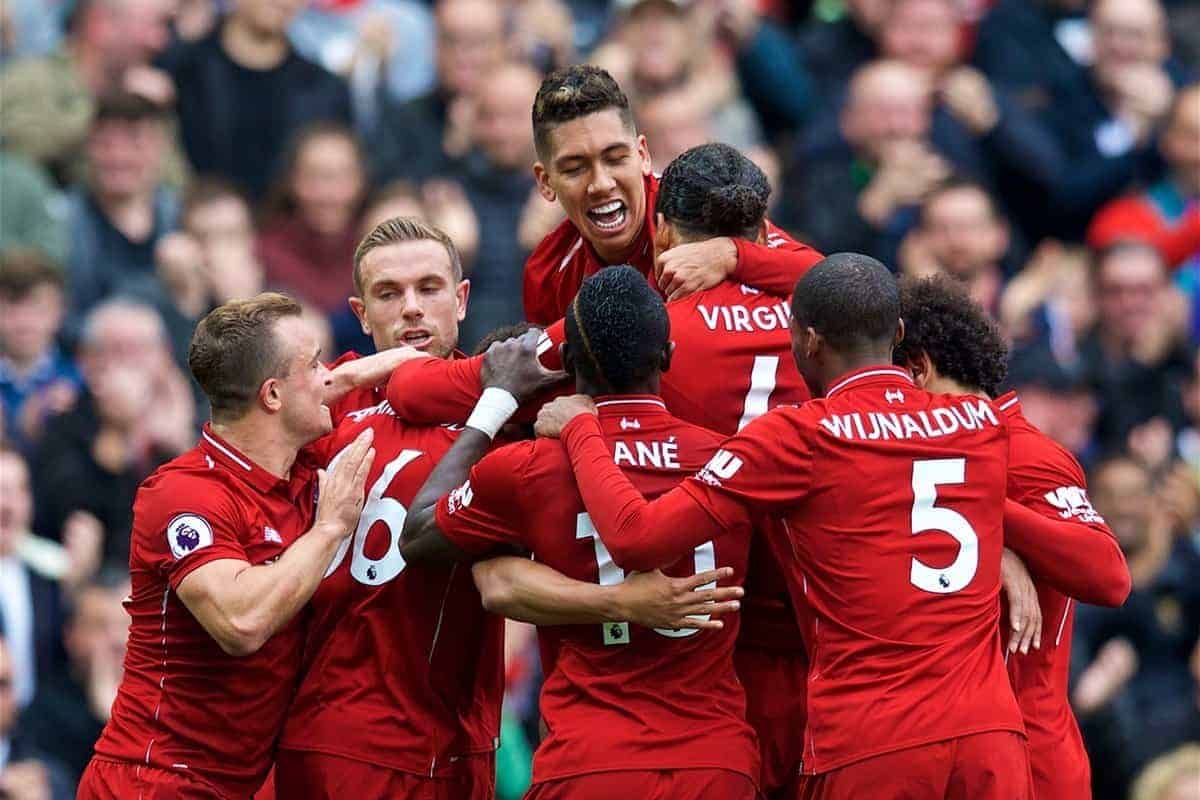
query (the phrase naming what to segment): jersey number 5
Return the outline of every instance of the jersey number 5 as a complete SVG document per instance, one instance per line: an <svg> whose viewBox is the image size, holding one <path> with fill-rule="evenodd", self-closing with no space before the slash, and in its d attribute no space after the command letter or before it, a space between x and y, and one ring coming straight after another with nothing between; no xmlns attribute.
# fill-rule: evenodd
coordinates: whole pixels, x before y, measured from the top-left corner
<svg viewBox="0 0 1200 800"><path fill-rule="evenodd" d="M401 502L384 494L402 468L422 455L421 451L405 449L388 464L368 492L354 535L343 540L324 575L328 577L340 566L349 547L353 544L350 568L352 577L360 583L376 586L390 581L402 572L406 563L399 549L399 540L408 511ZM366 541L371 528L378 522L384 523L388 529L389 541L386 553L379 559L369 558L365 552ZM331 470L336 459L330 465Z"/></svg>
<svg viewBox="0 0 1200 800"><path fill-rule="evenodd" d="M577 518L576 539L593 539L598 568L599 584L605 586L620 584L625 580L625 571L614 563L610 554L600 537L587 513L580 513ZM696 573L715 569L715 553L712 541L707 541L696 547L694 554L694 568ZM677 630L656 628L655 631L662 636L673 638L682 638L694 635L700 631L693 629ZM715 587L715 581L702 586L697 590L706 590ZM702 615L699 619L708 620L710 615Z"/></svg>
<svg viewBox="0 0 1200 800"><path fill-rule="evenodd" d="M913 465L912 484L914 499L911 516L912 535L917 535L930 531L943 531L955 539L960 547L955 561L945 568L931 568L915 557L911 560L910 583L924 591L937 594L947 594L960 591L968 585L976 573L978 564L978 536L968 520L956 511L936 505L938 485L957 485L965 482L965 458L914 461Z"/></svg>

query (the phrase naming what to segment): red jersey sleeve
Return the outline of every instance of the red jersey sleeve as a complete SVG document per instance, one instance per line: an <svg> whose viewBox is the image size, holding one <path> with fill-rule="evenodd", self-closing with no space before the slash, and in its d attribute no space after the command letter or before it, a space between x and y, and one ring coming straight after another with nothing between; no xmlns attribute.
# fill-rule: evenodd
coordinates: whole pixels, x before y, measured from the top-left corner
<svg viewBox="0 0 1200 800"><path fill-rule="evenodd" d="M538 343L537 352L539 360L546 369L553 370L563 370L563 364L561 353L561 346L565 341L565 322L562 318L544 329Z"/></svg>
<svg viewBox="0 0 1200 800"><path fill-rule="evenodd" d="M483 555L500 547L515 545L528 550L523 534L519 499L527 488L522 477L533 455L536 442L520 442L492 451L471 468L467 481L438 500L435 509L436 522L443 535L462 550L474 556Z"/></svg>
<svg viewBox="0 0 1200 800"><path fill-rule="evenodd" d="M193 487L181 486L176 495L197 497L195 502L180 502L174 510L164 514L159 536L146 543L162 574L166 576L172 589L177 589L180 583L193 571L203 565L221 559L249 561L240 536L248 525L239 505L225 488L216 489L209 483L204 486L203 500Z"/></svg>
<svg viewBox="0 0 1200 800"><path fill-rule="evenodd" d="M483 355L462 359L421 358L405 362L394 370L388 382L386 399L398 417L411 425L431 425L463 422L469 417L482 391L481 376L483 359Z"/></svg>
<svg viewBox="0 0 1200 800"><path fill-rule="evenodd" d="M814 265L823 258L821 253L808 246L793 239L784 231L768 221L766 243L762 245L739 238L733 239L737 252L737 265L731 279L778 296L790 296L798 280Z"/></svg>
<svg viewBox="0 0 1200 800"><path fill-rule="evenodd" d="M1004 521L1005 545L1017 553L1034 573L1065 594L1085 603L1113 607L1121 605L1131 590L1131 579L1125 559L1114 537L1102 521L1083 524L1046 516L1008 499L1005 504Z"/></svg>

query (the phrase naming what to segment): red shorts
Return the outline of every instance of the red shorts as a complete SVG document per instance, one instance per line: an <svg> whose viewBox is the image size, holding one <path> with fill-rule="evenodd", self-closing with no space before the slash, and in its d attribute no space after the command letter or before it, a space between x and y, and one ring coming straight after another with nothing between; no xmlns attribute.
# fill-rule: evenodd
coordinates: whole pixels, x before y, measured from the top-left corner
<svg viewBox="0 0 1200 800"><path fill-rule="evenodd" d="M447 775L432 777L418 775L348 758L308 751L281 749L276 757L275 780L278 798L304 798L308 800L342 800L346 798L394 798L398 800L491 800L494 796L494 754L486 753L457 760Z"/></svg>
<svg viewBox="0 0 1200 800"><path fill-rule="evenodd" d="M186 774L144 765L107 760L93 757L82 775L75 800L226 800L226 795Z"/></svg>
<svg viewBox="0 0 1200 800"><path fill-rule="evenodd" d="M738 647L734 655L735 668L746 693L746 717L758 737L762 764L761 789L768 798L774 798L777 792L798 779L803 751L806 719L806 695L807 659L802 651L798 654L772 652L756 648Z"/></svg>
<svg viewBox="0 0 1200 800"><path fill-rule="evenodd" d="M865 797L880 800L926 800L930 798L949 800L1030 800L1034 798L1025 738L1008 730L982 733L900 750L867 759L818 775L805 776L800 784L798 798L802 800L860 800Z"/></svg>
<svg viewBox="0 0 1200 800"><path fill-rule="evenodd" d="M526 794L524 800L611 800L615 798L645 800L755 800L757 792L753 782L743 774L721 769L698 768L672 770L620 771L593 773L535 784Z"/></svg>

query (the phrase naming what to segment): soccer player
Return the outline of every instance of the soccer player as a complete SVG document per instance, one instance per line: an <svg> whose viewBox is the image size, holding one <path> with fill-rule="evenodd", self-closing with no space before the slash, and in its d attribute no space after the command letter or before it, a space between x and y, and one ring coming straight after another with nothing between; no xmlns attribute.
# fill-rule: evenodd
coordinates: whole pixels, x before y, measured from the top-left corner
<svg viewBox="0 0 1200 800"><path fill-rule="evenodd" d="M127 605L132 618L123 676L111 715L80 785L79 798L184 797L248 797L259 787L270 768L274 747L299 671L303 630L294 618L313 593L328 563L357 523L365 479L373 457L369 431L356 438L338 464L324 472L306 446L331 431L330 409L323 402L328 373L319 360L319 347L300 319L301 307L285 296L270 293L220 306L199 322L189 349L189 368L208 398L213 414L195 448L160 468L142 484L135 499L130 561L132 589Z"/></svg>
<svg viewBox="0 0 1200 800"><path fill-rule="evenodd" d="M630 264L649 278L655 274L654 210L658 188L644 136L637 134L628 99L609 73L593 65L575 65L552 72L543 82L534 101L532 116L537 158L533 168L539 192L548 202L559 202L568 217L539 244L525 264L524 297L526 320L545 326L563 317L583 279L607 265ZM658 259L657 285L668 299L714 285L727 277L787 297L797 278L821 256L768 223L764 243L725 236L677 248Z"/></svg>
<svg viewBox="0 0 1200 800"><path fill-rule="evenodd" d="M532 800L611 798L755 798L759 756L731 659L738 626L735 617L721 629L700 632L642 628L622 622L538 628L546 676L540 708L549 732L535 754ZM558 442L539 440L504 446L480 460L490 440L468 427L422 488L406 520L400 551L410 562L482 555L513 547L532 552L539 562L574 579L615 586L625 578L596 536L574 485L564 450ZM670 363L669 324L662 302L636 269L617 266L587 278L568 312L565 357L580 390L596 396L608 459L651 495L666 491L715 452L721 436L673 418L657 395L659 372ZM747 522L699 543L670 568L676 576L725 566L745 574L749 536Z"/></svg>
<svg viewBox="0 0 1200 800"><path fill-rule="evenodd" d="M1092 586L1076 586L1076 597L1066 595L1040 574L1034 580L1047 631L1038 650L1011 653L1007 661L1008 672L1022 712L1027 732L1036 797L1058 800L1086 800L1091 797L1090 768L1078 727L1070 706L1067 690L1075 599L1102 605L1119 605L1129 593L1131 578L1117 542L1089 502L1083 469L1071 454L1032 425L1021 413L1019 398L1011 392L997 398L996 404L1008 421L1011 442L1007 497L1048 517L1073 519L1094 528L1094 536L1081 535L1072 549L1085 563L1082 568L1058 560L1055 574L1075 582L1094 575ZM916 384L930 391L995 397L1006 372L1007 348L997 327L959 285L943 277L901 282L901 310L906 323L905 338L895 350L894 361L912 371ZM1007 608L1002 614L1001 631L1008 633Z"/></svg>
<svg viewBox="0 0 1200 800"><path fill-rule="evenodd" d="M864 255L838 254L825 259L802 278L793 296L791 330L796 363L817 400L772 410L729 439L696 477L649 503L613 464L603 428L583 397L562 398L543 408L538 423L543 434L561 432L584 504L613 563L626 570L650 569L727 530L741 528L763 511L782 518L794 557L785 567L792 594L802 594L815 619L805 630L810 660L803 796L813 798L895 797L910 792L929 797L1019 800L1030 797L1029 771L1020 713L1005 673L997 624L1008 441L1005 422L985 398L929 394L891 363L892 348L904 335L895 280L882 264Z"/></svg>
<svg viewBox="0 0 1200 800"><path fill-rule="evenodd" d="M303 675L284 728L276 768L278 797L342 798L352 791L366 797L470 799L491 797L502 691L502 620L485 612L469 571L462 566L435 564L408 565L395 545L416 490L458 436L458 427L407 425L382 404L356 412L336 431L330 452L337 452L365 430L372 430L377 457L367 478L365 507L354 533L335 554L311 602ZM427 353L447 359L453 352L467 297L457 250L443 232L416 220L400 218L382 222L363 240L356 252L355 270L373 332L389 341L417 339ZM549 378L535 359L537 330L520 342L507 342L488 351L484 381L522 398ZM662 584L648 579L639 595L629 591L600 598L577 581L556 590L549 600L564 614L588 609L599 623L599 608L639 615L657 610L643 595ZM685 599L694 584L673 593Z"/></svg>

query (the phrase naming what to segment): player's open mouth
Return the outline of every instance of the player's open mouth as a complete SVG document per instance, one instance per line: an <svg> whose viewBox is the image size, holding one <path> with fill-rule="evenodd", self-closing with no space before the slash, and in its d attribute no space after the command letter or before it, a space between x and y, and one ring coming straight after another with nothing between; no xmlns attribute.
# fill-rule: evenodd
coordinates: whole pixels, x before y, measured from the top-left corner
<svg viewBox="0 0 1200 800"><path fill-rule="evenodd" d="M401 336L401 343L418 349L423 349L429 345L433 339L432 334L427 331L421 330L405 331Z"/></svg>
<svg viewBox="0 0 1200 800"><path fill-rule="evenodd" d="M627 217L627 207L621 200L613 200L588 211L587 215L590 221L601 231L610 232L620 230L625 224Z"/></svg>

